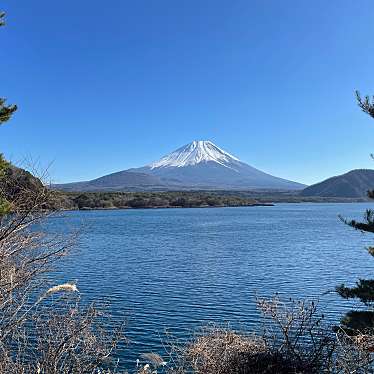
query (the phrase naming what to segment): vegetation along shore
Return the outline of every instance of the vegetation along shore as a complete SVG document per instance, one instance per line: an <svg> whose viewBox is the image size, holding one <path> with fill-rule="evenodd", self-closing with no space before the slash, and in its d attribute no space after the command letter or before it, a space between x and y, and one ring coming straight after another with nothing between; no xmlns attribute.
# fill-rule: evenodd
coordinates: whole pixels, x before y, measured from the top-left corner
<svg viewBox="0 0 374 374"><path fill-rule="evenodd" d="M62 192L57 191L56 194L57 200L60 205L61 209L72 210L111 209L136 209L159 208L197 208L220 207L269 206L274 205L270 203L260 202L253 198L231 195L233 196L211 192L143 192L88 192L84 193Z"/></svg>

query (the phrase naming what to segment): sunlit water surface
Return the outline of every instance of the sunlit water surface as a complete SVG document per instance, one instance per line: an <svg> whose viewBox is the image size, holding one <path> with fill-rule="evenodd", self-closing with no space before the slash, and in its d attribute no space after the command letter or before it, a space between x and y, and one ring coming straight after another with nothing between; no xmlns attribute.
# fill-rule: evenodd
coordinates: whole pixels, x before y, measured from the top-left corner
<svg viewBox="0 0 374 374"><path fill-rule="evenodd" d="M278 204L273 207L248 207L238 208L118 210L69 212L48 222L48 231L59 232L81 231L78 248L60 264L55 277L57 282L76 280L84 302L105 300L110 302L110 310L116 320L127 320L126 334L130 341L130 346L120 352L120 363L131 367L141 352L162 352L166 329L176 338L187 338L195 328L211 322L223 323L230 322L234 327L257 329L260 324L254 296L269 296L277 292L288 297L320 299L320 309L332 320L337 320L350 306L331 291L340 282L352 282L371 273L373 263L364 248L371 243L369 234L363 234L344 225L338 218L338 214L351 218L360 218L366 208L374 206L370 204L353 203L349 204Z"/></svg>

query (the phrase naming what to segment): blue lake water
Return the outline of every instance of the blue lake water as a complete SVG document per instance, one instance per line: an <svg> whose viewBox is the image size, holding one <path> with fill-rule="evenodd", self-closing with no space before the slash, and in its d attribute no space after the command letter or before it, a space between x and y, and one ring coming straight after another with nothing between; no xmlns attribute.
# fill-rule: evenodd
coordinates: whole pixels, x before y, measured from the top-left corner
<svg viewBox="0 0 374 374"><path fill-rule="evenodd" d="M135 362L139 353L153 351L163 354L162 341L166 329L176 337L189 337L194 329L210 322L229 323L242 328L255 329L259 326L259 316L255 306L255 295L269 296L276 292L288 297L320 299L320 308L331 320L337 320L352 304L342 301L335 293L326 293L342 282L354 282L357 278L372 275L373 261L364 248L372 243L370 234L363 234L344 225L338 218L338 214L351 218L360 218L368 207L374 208L373 204L353 203L349 204L278 204L273 207L258 207L194 209L124 210L69 212L58 218L52 218L48 224L48 230L62 232L79 229L81 232L77 250L61 263L55 276L57 282L76 280L84 301L109 300L114 317L119 320L126 319L128 323L126 336L130 339L130 345L121 355L121 363Z"/></svg>

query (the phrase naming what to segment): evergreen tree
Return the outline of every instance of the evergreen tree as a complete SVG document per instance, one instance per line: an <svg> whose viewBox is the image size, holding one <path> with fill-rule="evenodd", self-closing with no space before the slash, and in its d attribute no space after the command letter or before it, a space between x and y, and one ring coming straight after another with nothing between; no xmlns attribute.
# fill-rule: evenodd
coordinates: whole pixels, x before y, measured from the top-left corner
<svg viewBox="0 0 374 374"><path fill-rule="evenodd" d="M18 109L16 105L6 105L6 101L4 98L0 98L0 125L1 125L9 120L14 112ZM0 191L0 217L9 210L9 203L1 195L1 189ZM4 177L5 170L10 165L4 158L0 152L0 179ZM0 12L0 27L4 25L5 13Z"/></svg>
<svg viewBox="0 0 374 374"><path fill-rule="evenodd" d="M365 310L353 310L347 313L345 317L342 320L342 326L348 333L362 332L364 331L374 333L374 312L373 308L374 304L374 279L359 279L353 287L348 287L343 284L337 287L336 289L340 296L346 299L357 299L366 306ZM374 233L374 210L368 209L365 213L363 221L361 222L354 220L347 220L343 219L344 222L358 231ZM374 118L374 95L371 99L369 96L361 97L357 90L356 95L358 104L362 111ZM367 250L369 254L374 257L374 247L369 247ZM374 190L368 192L368 197L374 200Z"/></svg>
<svg viewBox="0 0 374 374"><path fill-rule="evenodd" d="M18 109L16 105L6 105L6 101L5 99L0 97L0 125L1 125L9 120L14 112ZM1 12L0 13L0 27L5 25L5 13Z"/></svg>
<svg viewBox="0 0 374 374"><path fill-rule="evenodd" d="M17 106L15 105L6 105L6 101L4 98L0 98L0 125L8 121L11 117L13 113L17 110Z"/></svg>

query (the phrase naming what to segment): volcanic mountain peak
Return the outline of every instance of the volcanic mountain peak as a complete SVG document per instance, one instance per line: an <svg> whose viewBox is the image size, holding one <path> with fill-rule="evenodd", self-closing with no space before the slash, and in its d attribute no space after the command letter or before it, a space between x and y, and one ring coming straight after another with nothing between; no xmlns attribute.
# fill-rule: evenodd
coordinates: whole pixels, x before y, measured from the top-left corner
<svg viewBox="0 0 374 374"><path fill-rule="evenodd" d="M117 191L150 190L197 190L238 190L272 189L281 190L301 190L305 185L270 175L247 164L217 146L210 141L194 141L162 157L160 160L139 168L134 168L114 173L89 181L55 186L56 188L74 191Z"/></svg>
<svg viewBox="0 0 374 374"><path fill-rule="evenodd" d="M240 161L239 159L218 147L210 141L194 141L186 145L185 145L178 149L163 157L159 160L147 166L152 169L172 167L178 167L192 166L204 162L214 162L226 167L232 168L229 163Z"/></svg>

